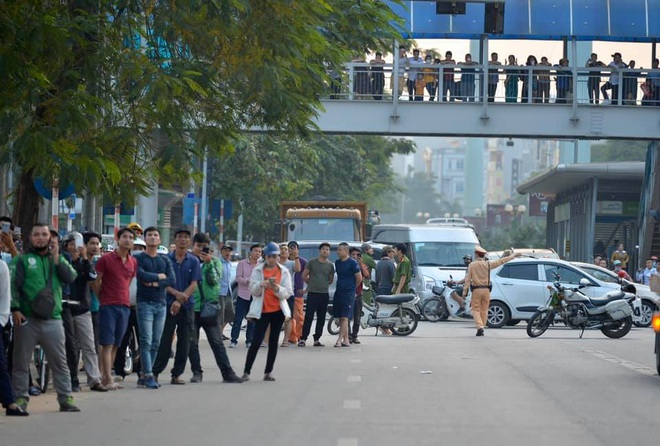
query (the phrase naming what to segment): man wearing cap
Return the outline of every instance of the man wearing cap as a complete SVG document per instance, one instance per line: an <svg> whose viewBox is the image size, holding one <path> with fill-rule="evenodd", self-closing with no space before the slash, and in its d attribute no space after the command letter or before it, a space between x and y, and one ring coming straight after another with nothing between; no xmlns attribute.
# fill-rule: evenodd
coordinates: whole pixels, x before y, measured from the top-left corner
<svg viewBox="0 0 660 446"><path fill-rule="evenodd" d="M626 271L622 269L622 264L620 260L615 260L613 263L614 271L619 277L623 277L624 279L632 282L632 278L630 276Z"/></svg>
<svg viewBox="0 0 660 446"><path fill-rule="evenodd" d="M232 267L231 262L231 258L233 250L232 246L228 245L223 245L221 248L221 254L220 258L222 269L222 273L220 281L220 295L219 299L220 307L220 317L221 331L224 332L225 327L229 322L234 320L235 313L231 290L231 271ZM224 335L223 336L223 340L229 340Z"/></svg>
<svg viewBox="0 0 660 446"><path fill-rule="evenodd" d="M172 344L172 337L176 328L177 342L174 365L171 371L171 385L182 385L186 383L181 377L184 371L189 354L191 335L194 328L194 301L191 297L197 288L197 284L201 279L201 266L197 257L187 251L191 243L191 233L188 229L182 228L175 232L175 238L176 250L168 255L173 267L175 278L175 286L166 286L168 310L158 352L153 367L154 379L158 382L157 376L163 372L169 361Z"/></svg>
<svg viewBox="0 0 660 446"><path fill-rule="evenodd" d="M472 293L471 305L472 313L477 329L476 336L484 336L484 328L487 322L488 309L489 309L491 284L490 275L491 270L520 256L520 253L515 253L497 260L489 261L485 258L487 251L479 245L475 245L475 254L476 260L469 265L465 279L465 284L469 285L469 288ZM467 296L468 289L466 286L463 291L463 298ZM513 247L510 251L513 252Z"/></svg>

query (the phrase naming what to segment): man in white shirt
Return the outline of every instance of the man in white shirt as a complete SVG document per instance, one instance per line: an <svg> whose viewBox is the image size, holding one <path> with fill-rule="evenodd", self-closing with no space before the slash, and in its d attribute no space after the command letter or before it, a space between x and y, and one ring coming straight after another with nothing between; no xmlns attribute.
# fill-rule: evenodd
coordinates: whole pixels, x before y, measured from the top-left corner
<svg viewBox="0 0 660 446"><path fill-rule="evenodd" d="M643 269L639 268L636 275L636 280L640 283L644 285L650 285L650 277L659 273L653 266L653 262L650 258L646 262L646 267Z"/></svg>
<svg viewBox="0 0 660 446"><path fill-rule="evenodd" d="M413 49L413 57L408 59L409 68L407 85L409 96L409 100L412 101L414 96L415 101L423 101L423 90L421 94L422 95L416 94L416 81L418 77L422 75L421 68L425 65L424 61L420 56L420 51L417 49Z"/></svg>

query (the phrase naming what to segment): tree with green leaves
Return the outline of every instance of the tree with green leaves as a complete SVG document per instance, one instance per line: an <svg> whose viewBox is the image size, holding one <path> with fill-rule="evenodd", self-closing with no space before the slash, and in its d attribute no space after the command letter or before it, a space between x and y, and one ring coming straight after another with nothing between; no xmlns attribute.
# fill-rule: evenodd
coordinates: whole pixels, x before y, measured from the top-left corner
<svg viewBox="0 0 660 446"><path fill-rule="evenodd" d="M411 140L371 136L317 135L307 139L300 138L283 140L276 137L261 135L252 137L237 144L233 153L213 162L212 179L212 198L230 199L240 207L233 212L244 214L244 239L264 241L274 236L274 226L279 217L279 203L285 200L304 200L319 196L340 200L366 200L371 209L383 210L383 206L391 205L391 199L397 189L390 163L392 155L412 153L415 147ZM228 233L236 234L236 218L226 224Z"/></svg>
<svg viewBox="0 0 660 446"><path fill-rule="evenodd" d="M309 135L314 129L310 121L319 108L319 98L329 82L327 70L348 61L353 53L389 47L397 36L392 10L384 3L353 0L300 1L276 0L251 1L247 0L65 0L57 1L27 0L15 2L0 2L0 128L0 162L14 165L21 174L15 197L14 216L20 226L28 228L36 221L39 199L32 182L36 178L74 184L78 193L103 195L113 202L132 202L138 194L149 193L149 186L154 179L162 184L185 184L191 175L191 160L206 151L215 157L230 153L243 128L259 126L281 135Z"/></svg>
<svg viewBox="0 0 660 446"><path fill-rule="evenodd" d="M591 146L591 162L611 162L634 161L646 161L646 153L649 142L645 141L613 140L596 143Z"/></svg>

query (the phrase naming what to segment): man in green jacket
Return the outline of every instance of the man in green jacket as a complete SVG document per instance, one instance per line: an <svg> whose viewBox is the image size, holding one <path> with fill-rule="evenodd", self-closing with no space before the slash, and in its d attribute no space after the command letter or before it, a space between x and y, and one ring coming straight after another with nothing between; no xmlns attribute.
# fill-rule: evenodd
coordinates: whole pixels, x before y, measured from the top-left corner
<svg viewBox="0 0 660 446"><path fill-rule="evenodd" d="M28 392L29 364L35 346L39 344L44 348L57 392L60 412L80 412L72 396L71 380L66 358L65 335L61 317L62 307L62 285L73 283L77 275L74 269L59 252L58 243L51 244L51 235L48 225L39 223L32 227L30 235L30 249L27 253L15 257L11 263L12 279L12 302L11 306L14 325L14 341L12 382L18 405L25 411L29 400ZM52 298L44 298L43 290L49 286L52 292Z"/></svg>
<svg viewBox="0 0 660 446"><path fill-rule="evenodd" d="M374 293L371 284L374 274L376 267L376 263L373 258L374 250L369 243L363 243L361 247L361 254L362 262L369 272L369 279L364 281L363 284L366 288L364 288L363 299L367 304L371 304Z"/></svg>
<svg viewBox="0 0 660 446"><path fill-rule="evenodd" d="M201 275L202 279L193 295L195 316L195 327L191 342L189 357L193 374L190 382L197 383L202 382L203 373L198 343L200 329L204 329L210 346L212 350L217 364L222 374L224 383L241 383L242 379L232 369L222 338L219 320L219 299L223 270L221 261L211 255L209 247L210 240L207 234L197 233L193 238L193 245L192 254L199 258L201 265ZM210 318L207 311L214 306L216 310Z"/></svg>

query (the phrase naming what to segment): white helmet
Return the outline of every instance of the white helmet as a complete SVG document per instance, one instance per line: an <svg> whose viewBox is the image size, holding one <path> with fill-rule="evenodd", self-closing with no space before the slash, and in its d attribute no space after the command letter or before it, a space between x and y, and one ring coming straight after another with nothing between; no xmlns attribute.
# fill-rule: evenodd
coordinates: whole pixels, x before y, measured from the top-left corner
<svg viewBox="0 0 660 446"><path fill-rule="evenodd" d="M158 250L157 248L157 253L160 254L165 254L165 255L169 254L169 251L167 247L163 245L159 245Z"/></svg>
<svg viewBox="0 0 660 446"><path fill-rule="evenodd" d="M143 239L138 237L134 241L134 246L141 246L145 248L146 248L146 244L144 240Z"/></svg>

